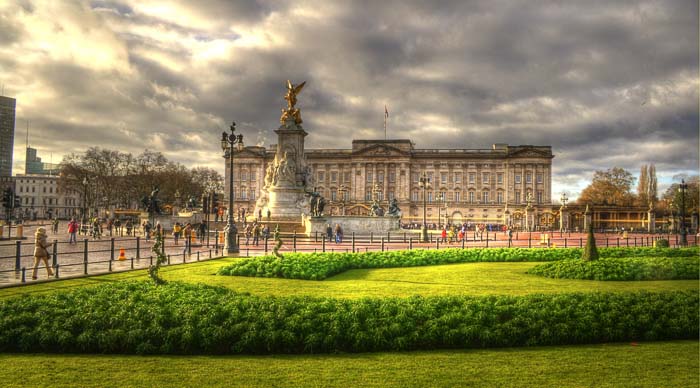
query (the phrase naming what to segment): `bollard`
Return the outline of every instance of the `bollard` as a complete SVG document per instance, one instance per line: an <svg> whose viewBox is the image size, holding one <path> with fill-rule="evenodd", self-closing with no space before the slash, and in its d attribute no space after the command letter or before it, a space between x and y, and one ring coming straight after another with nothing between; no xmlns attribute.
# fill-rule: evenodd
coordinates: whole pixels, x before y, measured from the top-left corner
<svg viewBox="0 0 700 388"><path fill-rule="evenodd" d="M57 267L58 263L57 264L58 240L54 240L53 243L52 261L52 265L53 267Z"/></svg>
<svg viewBox="0 0 700 388"><path fill-rule="evenodd" d="M21 241L17 240L19 241L16 241L16 245L15 264L15 271L19 271L20 270L21 254Z"/></svg>
<svg viewBox="0 0 700 388"><path fill-rule="evenodd" d="M136 259L140 259L140 236L137 236L136 239Z"/></svg>
<svg viewBox="0 0 700 388"><path fill-rule="evenodd" d="M326 251L325 247L326 243L326 237L324 234L322 237L322 252L325 252Z"/></svg>
<svg viewBox="0 0 700 388"><path fill-rule="evenodd" d="M172 256L168 255L167 256L167 265L170 265L170 257ZM184 254L185 254L183 251L183 256L184 258Z"/></svg>
<svg viewBox="0 0 700 388"><path fill-rule="evenodd" d="M110 240L110 261L114 261L115 245L115 240L113 236Z"/></svg>
<svg viewBox="0 0 700 388"><path fill-rule="evenodd" d="M59 278L59 264L56 264L55 269L54 276L55 278Z"/></svg>
<svg viewBox="0 0 700 388"><path fill-rule="evenodd" d="M387 232L387 236L386 241L388 243L390 243L390 232Z"/></svg>
<svg viewBox="0 0 700 388"><path fill-rule="evenodd" d="M637 238L635 235L634 240L634 246L637 247Z"/></svg>
<svg viewBox="0 0 700 388"><path fill-rule="evenodd" d="M153 264L152 256L149 256L149 265L152 266Z"/></svg>
<svg viewBox="0 0 700 388"><path fill-rule="evenodd" d="M84 240L84 255L83 259L84 263L84 274L88 274L88 245L89 243L87 238L85 239Z"/></svg>
<svg viewBox="0 0 700 388"><path fill-rule="evenodd" d="M609 239L606 235L606 240L605 238L606 243L606 247L609 247Z"/></svg>
<svg viewBox="0 0 700 388"><path fill-rule="evenodd" d="M355 233L353 230L352 235L352 253L355 253Z"/></svg>
<svg viewBox="0 0 700 388"><path fill-rule="evenodd" d="M268 252L268 243L269 237L267 236L265 236L264 247L264 251L266 255Z"/></svg>
<svg viewBox="0 0 700 388"><path fill-rule="evenodd" d="M440 239L438 238L434 241L436 242L435 247L435 249L439 249L439 247Z"/></svg>
<svg viewBox="0 0 700 388"><path fill-rule="evenodd" d="M383 253L385 245L385 241L383 237L382 236L381 243L381 250Z"/></svg>
<svg viewBox="0 0 700 388"><path fill-rule="evenodd" d="M489 246L489 243L488 234L487 235L486 244L486 248L490 247Z"/></svg>
<svg viewBox="0 0 700 388"><path fill-rule="evenodd" d="M26 273L26 269L27 268L23 267L21 269L21 282L24 283L26 282L26 277L25 279Z"/></svg>
<svg viewBox="0 0 700 388"><path fill-rule="evenodd" d="M211 260L212 256L212 251L213 250L209 249L209 257Z"/></svg>
<svg viewBox="0 0 700 388"><path fill-rule="evenodd" d="M569 247L568 246L568 239L566 237L564 238L565 248Z"/></svg>
<svg viewBox="0 0 700 388"><path fill-rule="evenodd" d="M197 259L195 260L200 261L200 253L198 250L197 255Z"/></svg>
<svg viewBox="0 0 700 388"><path fill-rule="evenodd" d="M185 264L186 262L186 256L187 255L183 254L183 259L182 263Z"/></svg>
<svg viewBox="0 0 700 388"><path fill-rule="evenodd" d="M111 272L112 272L112 266L113 260L109 260L108 263L108 271Z"/></svg>
<svg viewBox="0 0 700 388"><path fill-rule="evenodd" d="M246 248L246 257L249 257L249 248Z"/></svg>
<svg viewBox="0 0 700 388"><path fill-rule="evenodd" d="M617 237L617 247L620 247L620 239L621 238Z"/></svg>
<svg viewBox="0 0 700 388"><path fill-rule="evenodd" d="M465 238L463 237L461 241L462 249L466 248L465 247Z"/></svg>
<svg viewBox="0 0 700 388"><path fill-rule="evenodd" d="M579 238L579 246L581 249L583 244L582 243L582 238Z"/></svg>
<svg viewBox="0 0 700 388"><path fill-rule="evenodd" d="M133 269L134 269L134 257L131 257L130 260L130 268Z"/></svg>
<svg viewBox="0 0 700 388"><path fill-rule="evenodd" d="M318 241L318 231L316 231L314 237L314 242L317 243Z"/></svg>
<svg viewBox="0 0 700 388"><path fill-rule="evenodd" d="M624 239L626 240L626 246L629 247L629 239L628 238Z"/></svg>
<svg viewBox="0 0 700 388"><path fill-rule="evenodd" d="M406 232L404 232L403 235L403 243L406 243Z"/></svg>
<svg viewBox="0 0 700 388"><path fill-rule="evenodd" d="M373 244L373 232L370 232L370 244Z"/></svg>
<svg viewBox="0 0 700 388"><path fill-rule="evenodd" d="M294 231L293 236L293 252L296 253L297 247L297 240L296 231Z"/></svg>
<svg viewBox="0 0 700 388"><path fill-rule="evenodd" d="M409 250L412 250L413 248L413 238L410 238L409 241Z"/></svg>
<svg viewBox="0 0 700 388"><path fill-rule="evenodd" d="M528 248L531 248L531 233L530 231L528 238Z"/></svg>

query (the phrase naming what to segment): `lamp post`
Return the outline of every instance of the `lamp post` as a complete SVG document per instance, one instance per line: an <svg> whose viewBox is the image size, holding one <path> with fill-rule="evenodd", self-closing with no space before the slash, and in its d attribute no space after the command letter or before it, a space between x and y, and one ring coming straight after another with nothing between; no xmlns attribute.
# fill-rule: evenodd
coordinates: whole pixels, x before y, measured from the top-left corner
<svg viewBox="0 0 700 388"><path fill-rule="evenodd" d="M421 234L422 242L429 242L428 237L427 229L426 210L427 203L426 202L426 194L427 190L431 187L430 180L427 176L424 171L419 180L419 188L423 188L423 221L421 230Z"/></svg>
<svg viewBox="0 0 700 388"><path fill-rule="evenodd" d="M442 192L437 196L438 206L438 228L440 228L441 222L442 210L443 204L446 208L445 197L443 192ZM446 219L446 223L447 225L447 221Z"/></svg>
<svg viewBox="0 0 700 388"><path fill-rule="evenodd" d="M84 224L86 222L87 204L87 190L88 180L85 176L82 182L83 186L83 207L82 222L80 223Z"/></svg>
<svg viewBox="0 0 700 388"><path fill-rule="evenodd" d="M234 222L233 213L233 209L234 205L233 200L233 159L234 145L237 144L239 149L243 147L243 134L234 134L236 125L233 121L230 127L230 135L223 131L221 141L221 146L224 153L224 158L229 158L229 182L228 205L228 216L226 228L226 238L223 251L228 255L238 253L239 249L236 239L237 229Z"/></svg>
<svg viewBox="0 0 700 388"><path fill-rule="evenodd" d="M680 215L680 245L684 247L687 246L687 233L685 223L685 195L688 185L682 180L678 190L681 195L681 202L679 211Z"/></svg>
<svg viewBox="0 0 700 388"><path fill-rule="evenodd" d="M560 208L560 233L562 233L565 229L565 225L564 221L565 215L564 210L565 212L567 201L568 203L568 198L565 193L562 193L561 197L560 198L560 203L561 201L562 205Z"/></svg>
<svg viewBox="0 0 700 388"><path fill-rule="evenodd" d="M526 221L526 231L531 231L530 220L530 212L532 209L532 203L533 199L532 194L531 192L528 192L526 198L526 213L525 211L526 218L525 223Z"/></svg>
<svg viewBox="0 0 700 388"><path fill-rule="evenodd" d="M341 198L342 214L344 217L345 215L345 207L346 195L348 192L348 188L347 186L343 184L342 186L341 184L338 190L340 194Z"/></svg>
<svg viewBox="0 0 700 388"><path fill-rule="evenodd" d="M175 201L175 205L172 210L174 217L177 213L175 212L179 211L180 201L181 195L178 189L175 193L174 195Z"/></svg>

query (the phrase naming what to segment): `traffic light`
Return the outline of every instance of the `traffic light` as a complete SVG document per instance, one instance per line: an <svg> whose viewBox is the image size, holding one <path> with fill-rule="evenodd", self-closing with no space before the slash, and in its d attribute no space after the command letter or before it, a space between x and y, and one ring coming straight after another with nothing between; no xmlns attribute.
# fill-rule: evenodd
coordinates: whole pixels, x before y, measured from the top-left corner
<svg viewBox="0 0 700 388"><path fill-rule="evenodd" d="M16 195L14 197L14 208L20 208L22 206L21 203L21 197Z"/></svg>
<svg viewBox="0 0 700 388"><path fill-rule="evenodd" d="M7 187L3 193L3 207L6 208L11 208L13 203L12 200L12 196L13 194L11 189Z"/></svg>
<svg viewBox="0 0 700 388"><path fill-rule="evenodd" d="M211 206L214 207L218 207L218 203L219 199L218 200L218 195L217 193L213 193L212 196L212 201Z"/></svg>

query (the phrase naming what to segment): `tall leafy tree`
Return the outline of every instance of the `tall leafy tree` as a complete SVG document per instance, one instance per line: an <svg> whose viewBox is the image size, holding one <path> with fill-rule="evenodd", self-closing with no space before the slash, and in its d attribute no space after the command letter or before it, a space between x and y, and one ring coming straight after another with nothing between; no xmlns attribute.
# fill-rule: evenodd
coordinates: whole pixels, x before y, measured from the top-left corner
<svg viewBox="0 0 700 388"><path fill-rule="evenodd" d="M637 194L638 204L643 206L649 203L649 199L649 195L648 197L649 189L649 166L645 165L641 166L640 174L637 187Z"/></svg>
<svg viewBox="0 0 700 388"><path fill-rule="evenodd" d="M635 179L631 173L624 169L619 167L614 167L604 171L595 171L591 184L584 189L578 199L578 203L584 204L587 203L597 205L611 205L626 206L631 205L634 201L635 197L631 190L634 183Z"/></svg>
<svg viewBox="0 0 700 388"><path fill-rule="evenodd" d="M700 177L696 175L690 176L683 174L673 176L674 183L669 186L664 193L659 204L661 209L668 210L678 211L681 203L681 193L679 190L681 180L684 180L688 187L685 194L685 206L686 214L689 215L700 211Z"/></svg>

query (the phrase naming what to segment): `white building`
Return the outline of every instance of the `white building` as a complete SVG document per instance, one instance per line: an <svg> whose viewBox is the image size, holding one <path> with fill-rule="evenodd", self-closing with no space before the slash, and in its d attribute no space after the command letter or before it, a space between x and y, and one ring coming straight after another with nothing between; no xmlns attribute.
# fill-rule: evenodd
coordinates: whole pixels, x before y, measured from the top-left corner
<svg viewBox="0 0 700 388"><path fill-rule="evenodd" d="M14 179L14 188L16 196L20 197L22 206L19 210L15 210L16 213L21 212L23 219L58 217L62 219L67 219L71 217L80 215L82 207L82 193L69 189L60 189L58 183L59 179L57 176L45 175L26 175L18 174Z"/></svg>

